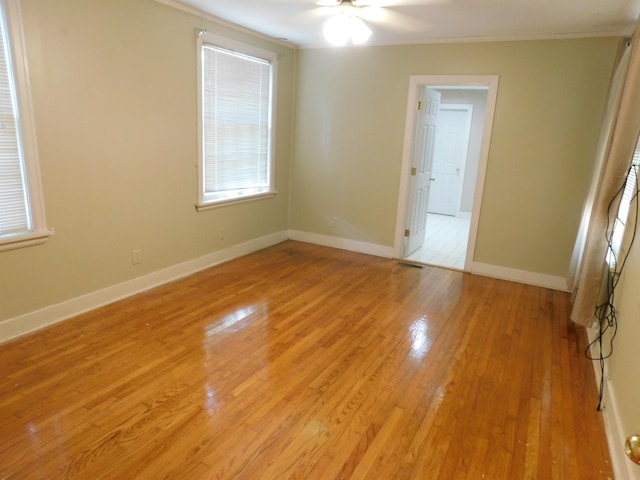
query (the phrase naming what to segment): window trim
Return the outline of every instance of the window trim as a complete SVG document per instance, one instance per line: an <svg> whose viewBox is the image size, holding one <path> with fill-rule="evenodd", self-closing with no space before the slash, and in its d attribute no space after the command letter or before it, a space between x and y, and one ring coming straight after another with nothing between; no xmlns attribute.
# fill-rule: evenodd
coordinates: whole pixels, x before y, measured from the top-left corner
<svg viewBox="0 0 640 480"><path fill-rule="evenodd" d="M197 164L198 180L198 199L196 205L198 211L213 209L235 204L258 200L275 196L278 192L275 188L275 155L277 88L278 55L274 52L250 45L218 35L208 33L204 31L199 31L197 41L197 90L198 100L197 104L198 110L198 160ZM202 54L204 45L214 46L244 55L253 57L268 61L271 65L271 92L270 133L268 155L268 163L269 183L268 190L246 195L216 199L207 198L204 189L204 143L203 74Z"/></svg>
<svg viewBox="0 0 640 480"><path fill-rule="evenodd" d="M26 59L26 52L21 11L19 1L15 0L0 0L0 5L4 13L4 23L7 33L11 67L15 89L19 120L20 141L23 153L23 159L26 172L26 185L29 202L29 211L32 228L30 232L7 237L0 240L0 251L25 247L44 243L54 231L47 228L38 152L34 116L30 88L28 67Z"/></svg>

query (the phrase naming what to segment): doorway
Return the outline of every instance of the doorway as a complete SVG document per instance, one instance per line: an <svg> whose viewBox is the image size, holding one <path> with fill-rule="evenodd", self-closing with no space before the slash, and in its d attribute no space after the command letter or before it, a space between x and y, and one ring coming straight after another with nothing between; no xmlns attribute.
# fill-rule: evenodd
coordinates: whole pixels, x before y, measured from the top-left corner
<svg viewBox="0 0 640 480"><path fill-rule="evenodd" d="M396 256L413 261L467 271L471 270L479 217L498 83L498 76L411 76L410 81L405 128L405 139L395 244ZM429 124L424 118L422 98L436 95L439 100L437 118L429 121L436 125L432 151L425 150L420 139L426 138L423 126ZM429 177L425 201L425 191L416 197L416 172L423 168Z"/></svg>

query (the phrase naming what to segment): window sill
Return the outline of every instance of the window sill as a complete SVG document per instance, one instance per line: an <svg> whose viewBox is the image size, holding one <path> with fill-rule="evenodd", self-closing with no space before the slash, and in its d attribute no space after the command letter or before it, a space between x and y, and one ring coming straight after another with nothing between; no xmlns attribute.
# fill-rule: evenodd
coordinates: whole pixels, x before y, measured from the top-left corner
<svg viewBox="0 0 640 480"><path fill-rule="evenodd" d="M220 200L213 202L203 203L199 203L195 206L197 211L204 211L218 208L236 204L249 202L262 199L274 197L277 195L277 191L272 191L253 195L236 198Z"/></svg>
<svg viewBox="0 0 640 480"><path fill-rule="evenodd" d="M0 252L5 251L28 247L45 243L54 232L52 228L51 230L47 230L35 232L28 235L23 235L0 241Z"/></svg>

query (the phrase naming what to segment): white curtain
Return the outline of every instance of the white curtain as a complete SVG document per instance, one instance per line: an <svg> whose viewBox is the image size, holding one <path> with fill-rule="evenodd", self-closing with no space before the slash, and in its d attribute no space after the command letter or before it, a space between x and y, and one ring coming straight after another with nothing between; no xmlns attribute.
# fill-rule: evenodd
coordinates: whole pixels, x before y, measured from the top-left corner
<svg viewBox="0 0 640 480"><path fill-rule="evenodd" d="M605 234L607 223L613 225L613 218L609 219L609 204L624 181L632 159L640 130L640 37L637 26L631 44L623 55L614 75L609 95L609 99L597 152L592 183L585 205L582 219L571 261L569 276L569 286L574 292L574 302L571 318L574 322L587 326L592 325L596 306L600 300L603 277L607 268L605 260L607 245ZM613 211L614 219L617 211L614 207Z"/></svg>

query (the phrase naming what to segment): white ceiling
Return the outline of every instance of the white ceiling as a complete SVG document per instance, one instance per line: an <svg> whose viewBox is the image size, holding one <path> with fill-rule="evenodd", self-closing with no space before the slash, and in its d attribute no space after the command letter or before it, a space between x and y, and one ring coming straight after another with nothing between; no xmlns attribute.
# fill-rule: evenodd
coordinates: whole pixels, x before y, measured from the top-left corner
<svg viewBox="0 0 640 480"><path fill-rule="evenodd" d="M507 40L631 34L640 11L640 0L367 0L378 7L354 8L374 32L368 44L382 45L467 40ZM329 46L322 37L322 28L326 19L337 11L335 7L318 6L325 0L176 0L185 5L190 6L224 20L275 38L283 38L302 48Z"/></svg>

